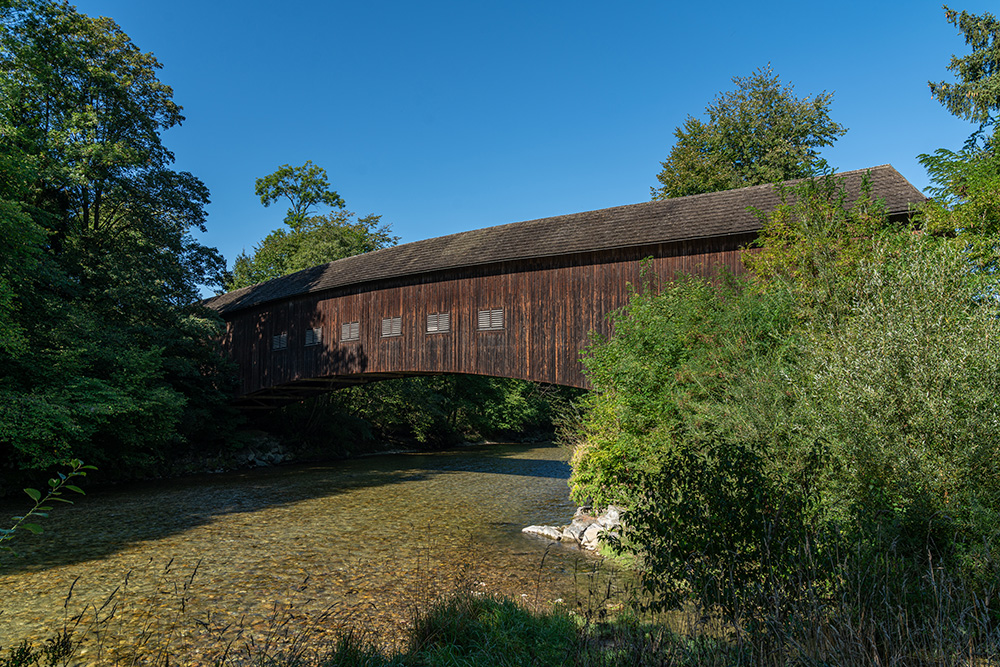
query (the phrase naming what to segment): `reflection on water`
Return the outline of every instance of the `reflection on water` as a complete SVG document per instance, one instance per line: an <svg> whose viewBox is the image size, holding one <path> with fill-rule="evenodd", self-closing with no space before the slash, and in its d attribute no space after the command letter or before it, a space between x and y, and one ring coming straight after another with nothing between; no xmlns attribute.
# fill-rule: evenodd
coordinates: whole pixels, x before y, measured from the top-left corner
<svg viewBox="0 0 1000 667"><path fill-rule="evenodd" d="M596 559L578 550L519 533L523 525L567 523L574 509L568 497L566 452L553 446L504 445L464 449L458 452L380 456L320 465L302 465L207 476L92 493L72 506L60 507L46 522L44 535L17 539L18 559L0 554L0 591L3 597L0 619L0 645L12 645L22 638L43 636L86 609L89 617L117 590L103 615L115 611L104 635L120 632L123 641L135 641L136 632L175 634L174 645L194 647L222 634L234 622L251 630L278 616L293 618L293 624L318 625L321 632L360 622L387 638L397 637L418 605L459 585L543 602L576 596L575 574L593 567ZM4 508L0 517L18 512L16 508Z"/></svg>

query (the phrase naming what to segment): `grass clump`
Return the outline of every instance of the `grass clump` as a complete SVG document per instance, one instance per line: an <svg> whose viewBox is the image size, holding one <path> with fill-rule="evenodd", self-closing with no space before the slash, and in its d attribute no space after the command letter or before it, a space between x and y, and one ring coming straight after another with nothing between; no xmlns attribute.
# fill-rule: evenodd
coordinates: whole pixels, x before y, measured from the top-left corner
<svg viewBox="0 0 1000 667"><path fill-rule="evenodd" d="M542 614L534 614L513 600L461 592L441 601L416 620L410 640L409 664L429 665L488 665L507 666L565 664L577 646L577 626L569 615L558 611Z"/></svg>

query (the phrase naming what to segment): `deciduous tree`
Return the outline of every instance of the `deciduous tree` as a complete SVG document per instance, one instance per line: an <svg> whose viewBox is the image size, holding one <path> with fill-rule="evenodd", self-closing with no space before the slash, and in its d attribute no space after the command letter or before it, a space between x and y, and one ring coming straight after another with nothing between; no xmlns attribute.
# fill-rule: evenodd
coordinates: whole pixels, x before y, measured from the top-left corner
<svg viewBox="0 0 1000 667"><path fill-rule="evenodd" d="M391 235L390 225L380 223L381 216L374 214L358 218L352 212L338 211L333 214L309 217L289 230L280 228L273 231L254 248L252 255L242 251L235 261L231 279L227 284L227 289L232 290L258 283L317 265L394 245L398 238Z"/></svg>
<svg viewBox="0 0 1000 667"><path fill-rule="evenodd" d="M676 142L657 177L662 186L650 189L655 200L776 182L815 175L824 171L826 164L819 156L819 149L833 144L848 129L830 119L829 110L833 95L823 92L813 97L797 98L792 87L783 84L769 66L755 71L748 77L735 77L736 90L719 94L705 110L708 117L706 122L689 116L683 126L675 130Z"/></svg>
<svg viewBox="0 0 1000 667"><path fill-rule="evenodd" d="M103 473L141 474L197 431L228 421L218 411L208 419L198 411L211 404L222 409L226 381L210 341L221 322L198 304L200 284L220 280L225 264L218 252L195 241L191 230L204 228L208 189L194 175L170 169L174 157L161 141L160 133L184 119L169 87L157 80L158 60L138 48L112 19L84 16L67 3L50 0L13 0L0 6L0 159L4 165L0 194L5 215L0 234L17 242L3 248L0 276L0 309L9 320L0 349L0 465L21 469L44 468L74 456L99 464Z"/></svg>
<svg viewBox="0 0 1000 667"><path fill-rule="evenodd" d="M319 204L342 209L345 201L335 192L330 189L326 170L308 161L299 168L284 164L273 173L256 180L255 191L266 208L279 199L287 199L290 204L284 222L293 229L305 223L311 211Z"/></svg>
<svg viewBox="0 0 1000 667"><path fill-rule="evenodd" d="M947 69L956 74L956 82L929 82L932 95L954 115L977 124L977 128L959 151L940 148L929 154L922 154L917 157L932 180L928 191L935 197L921 209L924 230L939 236L961 236L970 257L989 273L995 272L1000 265L1000 244L997 239L1000 232L1000 151L995 143L995 134L1000 108L1000 22L990 13L978 15L955 11L945 6L946 19L961 30L973 52L961 57L953 55Z"/></svg>

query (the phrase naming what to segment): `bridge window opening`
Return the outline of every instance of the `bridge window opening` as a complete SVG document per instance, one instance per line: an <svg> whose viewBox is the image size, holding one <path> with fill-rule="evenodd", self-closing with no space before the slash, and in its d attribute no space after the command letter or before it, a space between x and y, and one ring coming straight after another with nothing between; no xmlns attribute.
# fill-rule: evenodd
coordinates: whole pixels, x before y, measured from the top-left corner
<svg viewBox="0 0 1000 667"><path fill-rule="evenodd" d="M287 349L288 343L288 333L283 333L272 336L272 351L278 351Z"/></svg>
<svg viewBox="0 0 1000 667"><path fill-rule="evenodd" d="M401 329L401 317L382 318L382 322L381 337L389 337L400 336L402 332Z"/></svg>
<svg viewBox="0 0 1000 667"><path fill-rule="evenodd" d="M315 346L322 343L322 330L321 326L316 328L311 328L306 330L305 335L305 346Z"/></svg>
<svg viewBox="0 0 1000 667"><path fill-rule="evenodd" d="M504 329L504 310L502 309L480 310L478 313L478 328L480 331L495 330L500 330Z"/></svg>
<svg viewBox="0 0 1000 667"><path fill-rule="evenodd" d="M341 341L356 341L360 339L360 323L356 320L355 322L342 323L341 334Z"/></svg>
<svg viewBox="0 0 1000 667"><path fill-rule="evenodd" d="M433 333L450 332L450 313L429 313L427 316L426 333Z"/></svg>

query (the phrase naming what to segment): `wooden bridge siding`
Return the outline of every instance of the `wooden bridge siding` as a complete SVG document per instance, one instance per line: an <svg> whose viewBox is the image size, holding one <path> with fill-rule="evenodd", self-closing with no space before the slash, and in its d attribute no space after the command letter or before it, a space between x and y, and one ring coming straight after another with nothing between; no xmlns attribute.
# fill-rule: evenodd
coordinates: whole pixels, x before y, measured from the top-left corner
<svg viewBox="0 0 1000 667"><path fill-rule="evenodd" d="M501 376L586 387L578 357L592 330L608 336L607 314L627 303L627 284L639 285L642 258L653 256L652 270L667 281L677 273L715 275L720 265L738 273L741 268L739 247L749 240L729 238L712 243L678 243L651 248L629 249L563 258L544 258L521 263L515 267L473 267L407 282L402 278L394 284L355 286L326 293L302 295L282 304L268 304L232 314L225 343L241 368L244 394L306 378L365 373L461 372ZM505 312L505 329L498 331L477 331L477 310L503 307ZM425 333L426 314L435 312L451 312L451 333ZM402 336L386 338L380 336L382 317L402 317ZM341 323L360 321L360 341L341 342ZM320 346L304 347L305 332L310 325L323 327L323 340ZM288 349L271 352L272 335L288 332Z"/></svg>

